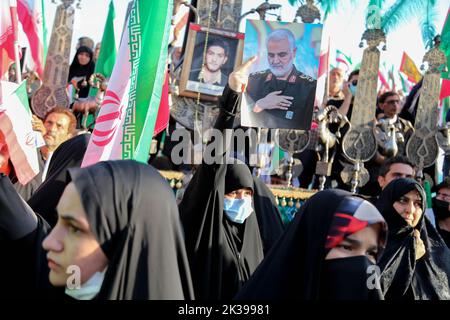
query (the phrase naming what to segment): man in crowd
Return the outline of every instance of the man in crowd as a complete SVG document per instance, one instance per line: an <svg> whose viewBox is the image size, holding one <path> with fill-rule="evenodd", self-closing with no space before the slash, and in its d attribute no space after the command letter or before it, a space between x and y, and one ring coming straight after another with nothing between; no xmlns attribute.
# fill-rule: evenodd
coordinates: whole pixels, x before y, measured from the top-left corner
<svg viewBox="0 0 450 320"><path fill-rule="evenodd" d="M195 69L191 70L190 80L223 87L227 84L228 79L228 75L223 73L222 69L226 64L229 58L230 50L228 43L223 40L219 39L214 39L209 41L207 45L205 62L203 66L199 69Z"/></svg>
<svg viewBox="0 0 450 320"><path fill-rule="evenodd" d="M32 119L33 130L42 132L45 143L38 152L39 168L39 174L26 185L22 185L18 182L16 177L13 175L11 179L16 189L23 199L27 201L39 186L46 178L48 167L53 153L58 147L61 144L75 135L76 119L72 112L66 108L56 107L47 113L43 121L34 115Z"/></svg>

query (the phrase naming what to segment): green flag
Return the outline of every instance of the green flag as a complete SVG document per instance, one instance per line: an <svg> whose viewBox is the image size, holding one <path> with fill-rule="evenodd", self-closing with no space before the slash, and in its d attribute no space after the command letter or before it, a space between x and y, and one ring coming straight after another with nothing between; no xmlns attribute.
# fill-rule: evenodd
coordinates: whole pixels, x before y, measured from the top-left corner
<svg viewBox="0 0 450 320"><path fill-rule="evenodd" d="M110 78L116 59L117 50L116 49L114 27L115 11L113 1L111 1L109 5L109 9L107 18L104 29L99 56L95 66L95 73L99 73L103 75L107 78ZM95 96L98 89L94 88L90 88L89 96Z"/></svg>
<svg viewBox="0 0 450 320"><path fill-rule="evenodd" d="M440 48L445 54L447 58L447 71L442 73L441 77L446 79L450 79L450 26L450 8L449 8L445 22L443 28L441 35L441 41Z"/></svg>
<svg viewBox="0 0 450 320"><path fill-rule="evenodd" d="M426 193L426 198L427 208L432 208L432 198L430 185L429 181L425 181L424 184L424 189Z"/></svg>

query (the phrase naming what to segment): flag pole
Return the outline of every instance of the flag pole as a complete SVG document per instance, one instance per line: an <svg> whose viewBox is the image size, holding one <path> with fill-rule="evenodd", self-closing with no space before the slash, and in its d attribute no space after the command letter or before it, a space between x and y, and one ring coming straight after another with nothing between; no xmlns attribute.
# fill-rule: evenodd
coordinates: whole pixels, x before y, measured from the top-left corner
<svg viewBox="0 0 450 320"><path fill-rule="evenodd" d="M17 83L21 83L22 81L20 63L19 49L18 38L18 26L17 5L17 1L15 0L10 0L10 11L13 29L14 35L14 53L15 61L16 81Z"/></svg>

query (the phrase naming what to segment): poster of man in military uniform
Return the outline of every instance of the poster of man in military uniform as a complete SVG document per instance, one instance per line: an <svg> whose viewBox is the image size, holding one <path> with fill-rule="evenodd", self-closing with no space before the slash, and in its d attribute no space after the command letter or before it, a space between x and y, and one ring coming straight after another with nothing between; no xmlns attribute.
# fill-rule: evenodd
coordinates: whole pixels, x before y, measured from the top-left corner
<svg viewBox="0 0 450 320"><path fill-rule="evenodd" d="M287 23L257 20L252 20L247 23L244 54L244 61L252 56L259 53L258 58L259 64L255 63L250 74L248 83L241 107L243 126L271 128L301 129L306 130L310 128L314 106L320 48L322 25L293 23Z"/></svg>

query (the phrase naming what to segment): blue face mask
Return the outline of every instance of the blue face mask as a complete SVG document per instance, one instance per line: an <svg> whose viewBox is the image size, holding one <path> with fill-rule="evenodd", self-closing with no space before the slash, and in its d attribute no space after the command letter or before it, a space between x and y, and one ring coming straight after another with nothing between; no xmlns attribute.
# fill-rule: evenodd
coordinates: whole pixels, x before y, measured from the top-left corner
<svg viewBox="0 0 450 320"><path fill-rule="evenodd" d="M353 96L357 95L356 94L356 92L357 86L352 84L349 86L349 89Z"/></svg>
<svg viewBox="0 0 450 320"><path fill-rule="evenodd" d="M236 223L242 224L250 215L254 211L252 205L252 197L245 197L242 199L230 199L224 198L224 210L227 217L232 221Z"/></svg>

